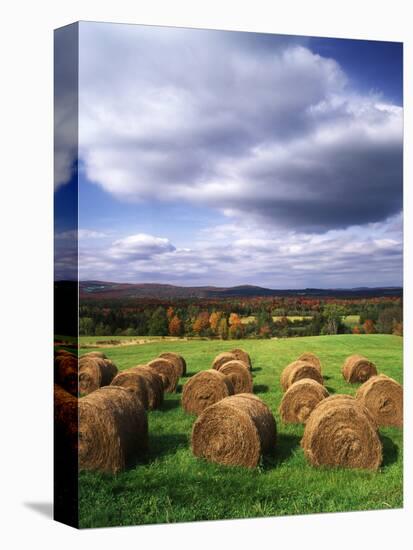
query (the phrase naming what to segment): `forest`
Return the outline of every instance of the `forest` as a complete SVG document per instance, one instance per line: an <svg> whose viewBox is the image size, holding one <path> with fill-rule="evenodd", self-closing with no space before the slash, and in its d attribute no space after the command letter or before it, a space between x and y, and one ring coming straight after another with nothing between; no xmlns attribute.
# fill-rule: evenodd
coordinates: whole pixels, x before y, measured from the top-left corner
<svg viewBox="0 0 413 550"><path fill-rule="evenodd" d="M308 297L251 297L219 299L172 299L158 300L154 299L124 300L81 300L79 310L79 334L89 336L147 336L200 337L222 339L260 338L309 336L343 334L381 333L403 335L402 297L347 298L341 299L333 296L320 298Z"/></svg>

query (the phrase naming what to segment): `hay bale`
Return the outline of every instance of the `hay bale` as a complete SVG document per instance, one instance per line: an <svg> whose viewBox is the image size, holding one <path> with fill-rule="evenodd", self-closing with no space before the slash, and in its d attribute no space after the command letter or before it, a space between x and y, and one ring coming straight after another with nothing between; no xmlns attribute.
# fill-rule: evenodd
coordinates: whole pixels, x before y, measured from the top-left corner
<svg viewBox="0 0 413 550"><path fill-rule="evenodd" d="M194 424L191 439L192 451L195 456L217 463L225 465L243 466L252 468L257 466L262 455L272 450L276 442L276 422L268 406L256 396L252 394L239 394L225 398L215 404L208 407L202 412Z"/></svg>
<svg viewBox="0 0 413 550"><path fill-rule="evenodd" d="M348 395L335 395L322 400L315 408L310 415L305 426L304 434L301 443L307 460L314 466L327 466L378 470L382 460L382 446L378 435L377 426L369 412L359 401Z"/></svg>
<svg viewBox="0 0 413 550"><path fill-rule="evenodd" d="M54 384L54 440L57 454L67 457L66 453L68 452L73 454L77 453L78 425L78 401L76 397L57 384Z"/></svg>
<svg viewBox="0 0 413 550"><path fill-rule="evenodd" d="M190 378L183 387L182 400L183 409L188 413L198 415L207 407L216 403L222 399L234 394L234 390L233 385L230 379L220 372L213 369L203 371L199 372Z"/></svg>
<svg viewBox="0 0 413 550"><path fill-rule="evenodd" d="M218 354L213 361L212 366L213 369L217 370L226 362L234 360L237 360L236 356L233 353L229 352L225 352Z"/></svg>
<svg viewBox="0 0 413 550"><path fill-rule="evenodd" d="M370 412L378 426L388 426L403 427L403 389L401 385L393 379L383 374L370 377L358 390L356 394L356 399L360 401Z"/></svg>
<svg viewBox="0 0 413 550"><path fill-rule="evenodd" d="M134 464L139 455L147 450L148 434L148 425L146 412L141 403L134 392L120 386L107 386L97 390L83 398L79 399L79 468L85 470L97 470L112 473L116 473Z"/></svg>
<svg viewBox="0 0 413 550"><path fill-rule="evenodd" d="M279 409L280 415L284 423L305 423L313 409L317 406L318 403L329 396L329 394L325 387L315 380L304 378L295 382L288 388L283 397Z"/></svg>
<svg viewBox="0 0 413 550"><path fill-rule="evenodd" d="M155 358L146 365L159 375L161 376L163 383L164 391L168 393L175 392L178 384L179 378L178 372L172 362L167 359L159 358Z"/></svg>
<svg viewBox="0 0 413 550"><path fill-rule="evenodd" d="M186 372L186 362L184 358L180 355L176 353L172 352L164 352L159 355L159 358L162 358L167 359L172 362L172 363L175 367L178 373L179 377L185 376Z"/></svg>
<svg viewBox="0 0 413 550"><path fill-rule="evenodd" d="M342 372L343 376L347 382L352 383L364 382L372 376L377 375L376 365L363 356L355 354L346 358L346 359L342 367Z"/></svg>
<svg viewBox="0 0 413 550"><path fill-rule="evenodd" d="M68 353L64 353L60 354L56 354L54 362L54 381L72 395L77 396L78 394L78 358L74 354Z"/></svg>
<svg viewBox="0 0 413 550"><path fill-rule="evenodd" d="M320 373L322 372L321 363L320 358L319 360L318 356L311 352L304 352L299 356L297 360L306 362L311 364L318 369Z"/></svg>
<svg viewBox="0 0 413 550"><path fill-rule="evenodd" d="M164 389L162 377L152 369L144 365L138 365L127 370L132 371L136 371L142 376L146 383L146 386L148 398L148 406L149 410L157 409L162 405L164 398Z"/></svg>
<svg viewBox="0 0 413 550"><path fill-rule="evenodd" d="M308 378L313 379L323 385L323 378L319 370L310 363L302 361L295 361L291 363L282 371L280 380L283 390L285 391L295 382L301 379Z"/></svg>
<svg viewBox="0 0 413 550"><path fill-rule="evenodd" d="M120 386L133 391L140 400L145 410L148 410L149 406L148 391L148 387L149 383L144 374L136 370L131 369L127 369L118 373L111 382L111 385L116 386Z"/></svg>
<svg viewBox="0 0 413 550"><path fill-rule="evenodd" d="M236 360L243 361L247 366L250 371L252 370L252 364L251 359L248 353L244 350L240 348L236 348L231 350L230 349L230 353L234 355L236 359Z"/></svg>
<svg viewBox="0 0 413 550"><path fill-rule="evenodd" d="M90 351L92 352L88 352L82 355L82 357L92 357L96 358L107 359L107 357L103 352L97 351Z"/></svg>
<svg viewBox="0 0 413 550"><path fill-rule="evenodd" d="M242 361L237 360L233 360L225 363L219 367L218 371L225 375L231 380L234 390L234 394L245 393L252 393L253 389L253 381L252 376L246 364Z"/></svg>
<svg viewBox="0 0 413 550"><path fill-rule="evenodd" d="M70 351L66 349L59 349L54 351L54 356L55 358L61 356L68 356L77 357L77 355L73 352Z"/></svg>
<svg viewBox="0 0 413 550"><path fill-rule="evenodd" d="M101 387L109 385L118 372L116 365L111 360L94 357L81 357L79 361L79 393L82 395L86 395L96 390Z"/></svg>

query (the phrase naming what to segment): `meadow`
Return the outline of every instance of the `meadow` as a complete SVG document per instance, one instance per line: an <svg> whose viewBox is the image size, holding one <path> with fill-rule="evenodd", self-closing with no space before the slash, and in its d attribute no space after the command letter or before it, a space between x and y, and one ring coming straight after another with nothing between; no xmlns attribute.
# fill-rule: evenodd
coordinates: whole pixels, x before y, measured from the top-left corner
<svg viewBox="0 0 413 550"><path fill-rule="evenodd" d="M312 351L320 357L326 386L330 394L343 393L354 395L359 386L346 383L341 374L341 366L345 358L352 353L361 353L376 363L378 370L402 383L402 358L403 338L391 335L374 334L369 335L343 335L261 340L179 340L155 339L143 344L106 347L102 350L114 361L120 370L149 361L163 351L169 350L182 354L187 362L187 376L182 378L176 394L166 394L163 408L148 413L149 427L149 453L134 468L115 476L92 472L80 472L79 480L80 527L90 527L224 519L330 512L398 508L403 506L402 476L403 472L402 430L395 428L381 428L380 435L383 446L383 464L378 472L310 467L299 445L304 426L283 424L277 411L283 394L279 382L282 369L304 351ZM182 386L190 376L201 370L209 368L217 353L241 346L250 354L253 364L254 392L268 404L276 418L278 435L273 454L263 458L258 468L252 470L216 465L193 457L190 448L190 434L195 417L183 412L180 402ZM80 352L85 354L96 341L83 336L79 344L89 346Z"/></svg>

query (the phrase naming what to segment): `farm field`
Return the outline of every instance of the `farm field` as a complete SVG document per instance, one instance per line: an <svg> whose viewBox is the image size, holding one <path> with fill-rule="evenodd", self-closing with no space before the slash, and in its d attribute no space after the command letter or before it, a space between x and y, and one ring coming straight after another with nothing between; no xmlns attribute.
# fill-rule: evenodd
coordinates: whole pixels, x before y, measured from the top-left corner
<svg viewBox="0 0 413 550"><path fill-rule="evenodd" d="M79 480L80 527L92 527L270 516L403 507L402 480L402 430L395 428L380 428L384 457L381 469L377 472L336 469L316 469L307 464L300 446L303 426L281 424L278 409L282 396L279 378L284 367L304 351L312 351L321 358L326 386L329 392L354 395L359 386L346 383L341 374L341 365L346 356L356 352L363 354L376 363L378 370L402 383L402 337L374 333L374 335L345 335L263 340L174 340L156 340L137 345L107 347L104 352L121 370L150 360L163 351L176 351L186 358L188 376L183 378L176 394L166 394L163 409L149 412L149 452L146 458L133 469L115 476L91 472L80 472ZM195 417L185 414L180 404L182 386L191 374L209 368L216 354L240 346L248 351L253 362L254 392L269 405L277 421L278 440L273 455L264 457L259 467L253 470L215 465L193 457L190 448L190 434ZM81 344L93 344L91 337L80 337Z"/></svg>

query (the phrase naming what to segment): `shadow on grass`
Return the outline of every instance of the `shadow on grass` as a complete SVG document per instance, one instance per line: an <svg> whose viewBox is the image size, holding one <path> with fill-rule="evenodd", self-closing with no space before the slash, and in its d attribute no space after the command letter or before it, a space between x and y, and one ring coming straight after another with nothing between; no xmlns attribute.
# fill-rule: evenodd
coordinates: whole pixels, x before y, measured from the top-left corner
<svg viewBox="0 0 413 550"><path fill-rule="evenodd" d="M149 450L146 456L147 462L150 462L156 458L173 454L180 448L188 448L188 436L185 434L167 434L159 435L151 434L149 440Z"/></svg>
<svg viewBox="0 0 413 550"><path fill-rule="evenodd" d="M262 368L260 367L255 367L251 369L253 373L254 372L257 372L262 371Z"/></svg>
<svg viewBox="0 0 413 550"><path fill-rule="evenodd" d="M167 411L170 410L180 407L180 399L179 398L175 399L165 399L160 409L161 410Z"/></svg>
<svg viewBox="0 0 413 550"><path fill-rule="evenodd" d="M300 443L301 437L296 435L284 434L277 434L277 442L276 447L272 454L270 454L264 457L263 466L264 470L268 470L278 466L289 459L297 448L300 448Z"/></svg>
<svg viewBox="0 0 413 550"><path fill-rule="evenodd" d="M253 390L254 388L254 393L264 393L268 392L269 388L269 386L264 384L254 384Z"/></svg>
<svg viewBox="0 0 413 550"><path fill-rule="evenodd" d="M396 462L398 458L399 452L399 448L389 437L381 435L380 438L382 443L383 449L383 456L382 467L388 466Z"/></svg>
<svg viewBox="0 0 413 550"><path fill-rule="evenodd" d="M330 386L325 386L326 390L330 393L328 394L332 394L336 393L336 390Z"/></svg>
<svg viewBox="0 0 413 550"><path fill-rule="evenodd" d="M328 375L323 375L323 379L326 380L330 380L332 377Z"/></svg>

